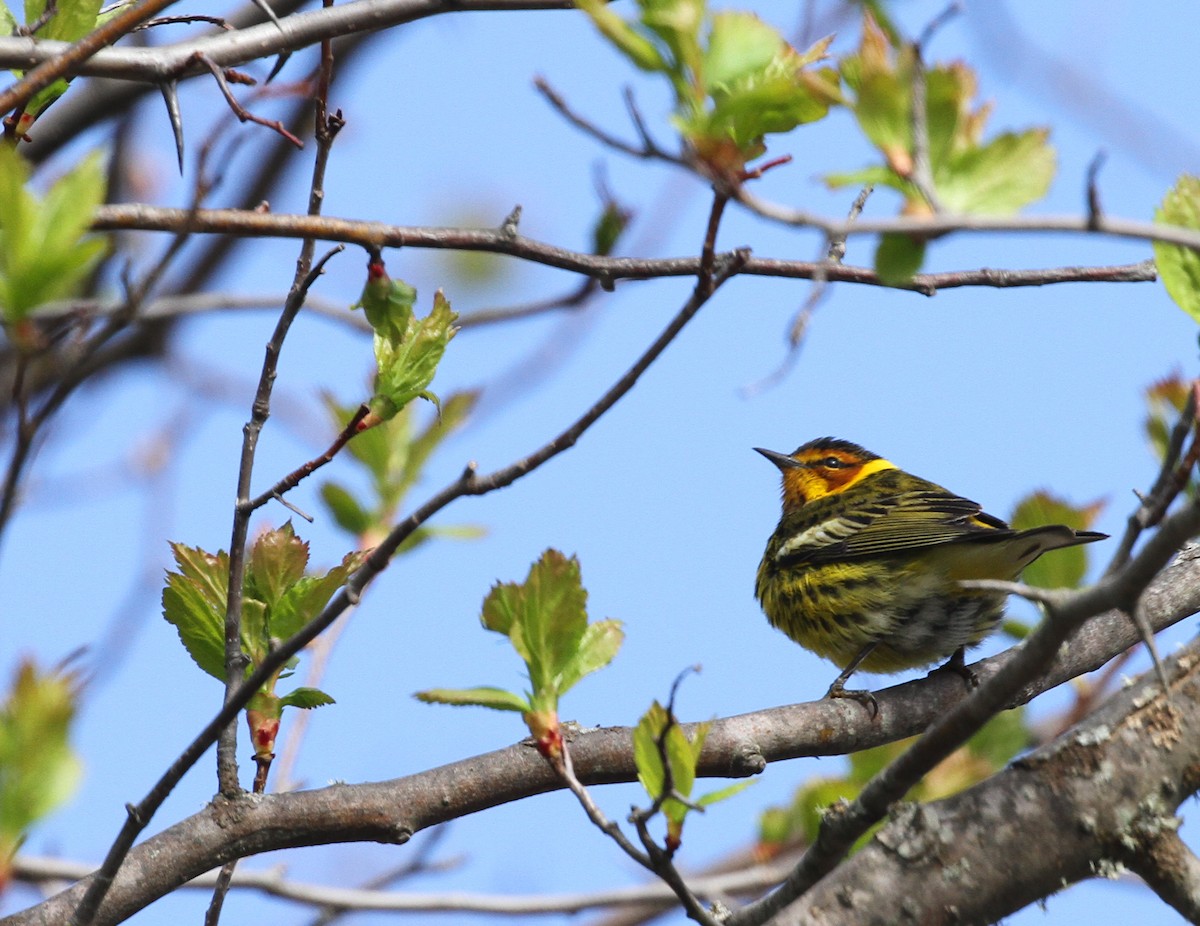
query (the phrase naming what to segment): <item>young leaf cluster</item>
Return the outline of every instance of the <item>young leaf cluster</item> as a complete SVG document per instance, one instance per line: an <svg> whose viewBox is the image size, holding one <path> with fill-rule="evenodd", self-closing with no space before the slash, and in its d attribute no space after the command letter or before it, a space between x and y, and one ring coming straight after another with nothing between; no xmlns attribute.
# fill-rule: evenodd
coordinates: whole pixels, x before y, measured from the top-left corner
<svg viewBox="0 0 1200 926"><path fill-rule="evenodd" d="M316 616L364 559L364 554L351 553L335 568L320 574L308 574L309 548L288 523L279 529L263 532L252 545L248 555L242 593L241 641L249 675L267 656L277 641L291 637ZM229 557L223 550L215 554L176 543L171 545L179 572L169 572L162 596L164 618L176 627L186 651L202 670L223 682L225 678L224 622L227 604ZM332 698L317 689L299 688L279 697L274 685L294 667L294 662L265 684L247 707L257 751L270 753L283 707L310 708L332 703Z"/></svg>
<svg viewBox="0 0 1200 926"><path fill-rule="evenodd" d="M89 155L52 185L43 198L29 189L30 170L14 147L0 143L0 319L13 342L31 349L37 341L22 325L41 304L71 296L95 268L107 247L103 238L88 233L96 207L102 202L106 187L102 158L96 153Z"/></svg>
<svg viewBox="0 0 1200 926"><path fill-rule="evenodd" d="M707 722L698 724L694 735L689 738L671 713L656 700L638 722L633 735L634 755L639 781L666 820L667 830L665 844L668 852L673 853L680 845L685 818L690 811L703 808L730 797L750 786L753 781L740 781L691 800L696 777L696 769L710 726Z"/></svg>
<svg viewBox="0 0 1200 926"><path fill-rule="evenodd" d="M390 278L381 259L372 259L368 266L368 277L359 302L353 308L362 308L374 332L374 350L377 367L373 396L368 404L370 411L359 428L364 430L391 419L418 396L438 404L437 397L428 390L447 345L457 330L453 324L457 317L440 290L435 294L433 308L428 316L419 320L414 313L416 290L402 281Z"/></svg>
<svg viewBox="0 0 1200 926"><path fill-rule="evenodd" d="M1002 133L985 142L982 137L991 107L974 104L978 84L974 72L961 62L924 68L925 125L931 184L939 206L948 212L993 215L1011 214L1044 196L1054 176L1056 161L1044 128ZM840 59L839 72L849 92L841 101L852 111L863 133L884 157L884 165L826 177L831 186L885 185L899 191L904 198L904 214L929 215L934 207L913 181L916 147L914 136L913 93L918 51L911 43L896 44L868 12L864 19L859 50Z"/></svg>
<svg viewBox="0 0 1200 926"><path fill-rule="evenodd" d="M666 76L675 95L674 122L697 165L713 177L739 183L747 163L765 153L764 135L791 131L796 126L823 118L836 95L837 79L833 69L808 67L825 57L829 39L818 42L803 53L792 48L776 30L748 12L724 12L709 16L704 0L638 0L638 17L628 22L603 0L580 0L576 5L587 13L600 31L638 68Z"/></svg>
<svg viewBox="0 0 1200 926"><path fill-rule="evenodd" d="M520 712L541 751L548 756L560 754L562 742L558 718L558 699L584 677L606 666L615 656L624 638L620 622L610 619L589 623L586 608L587 591L582 586L579 563L550 548L532 565L524 583L496 583L484 600L481 617L484 628L506 636L525 664L531 689L521 694L497 687L483 686L466 689L437 689L420 692L415 696L424 702L477 706Z"/></svg>
<svg viewBox="0 0 1200 926"><path fill-rule="evenodd" d="M0 707L0 892L7 882L9 865L30 827L67 799L76 788L81 772L81 764L69 744L68 733L76 708L78 681L72 673L60 670L40 672L32 662L24 661L19 665L10 691Z"/></svg>
<svg viewBox="0 0 1200 926"><path fill-rule="evenodd" d="M321 497L339 526L356 537L361 548L373 547L390 529L405 497L418 480L427 462L443 441L465 423L478 398L476 392L459 392L451 395L441 404L440 413L419 429L414 428L414 405L409 404L389 420L358 434L346 447L350 457L366 471L370 481L370 498L366 501L340 482L328 481L321 486ZM399 552L408 551L436 536L470 539L482 536L483 529L473 525L422 525L406 540ZM329 395L324 400L332 421L339 429L354 415L355 409L341 406Z"/></svg>

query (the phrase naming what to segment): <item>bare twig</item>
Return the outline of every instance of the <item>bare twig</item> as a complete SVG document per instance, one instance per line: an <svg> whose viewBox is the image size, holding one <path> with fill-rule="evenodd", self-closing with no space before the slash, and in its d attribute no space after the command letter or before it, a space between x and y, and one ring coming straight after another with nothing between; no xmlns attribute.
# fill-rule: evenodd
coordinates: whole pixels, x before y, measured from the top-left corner
<svg viewBox="0 0 1200 926"><path fill-rule="evenodd" d="M217 82L231 110L241 123L250 122L272 129L286 139L297 148L303 148L303 142L286 128L280 120L271 120L255 115L247 110L239 103L229 87L225 71L201 52L195 52L196 59L207 67Z"/></svg>
<svg viewBox="0 0 1200 926"><path fill-rule="evenodd" d="M173 231L185 226L193 233L244 237L315 238L372 247L405 247L468 250L502 253L533 262L602 277L634 279L696 275L700 262L696 257L649 259L603 256L564 249L520 235L505 235L495 229L436 228L392 225L324 217L236 210L201 210L192 216L185 210L139 204L99 206L92 227L97 230ZM857 219L849 223L796 214L771 206L768 217L791 216L797 224L820 230L829 238L894 232L930 236L961 232L1087 232L1086 218L1066 216L1012 217L939 215L925 218ZM1018 271L985 269L936 274L917 274L904 288L931 295L939 289L971 285L1007 287L1083 281L1150 281L1156 278L1151 261L1107 267L1070 267ZM1105 217L1099 231L1112 236L1170 243L1200 250L1200 232L1180 227ZM749 258L741 272L757 275L811 279L818 272L819 262ZM829 281L880 284L876 273L865 268L838 266L826 268ZM749 195L743 186L734 197L745 205Z"/></svg>
<svg viewBox="0 0 1200 926"><path fill-rule="evenodd" d="M1105 151L1099 151L1088 165L1086 177L1086 207L1089 230L1097 230L1102 213L1098 184L1098 175L1106 159Z"/></svg>
<svg viewBox="0 0 1200 926"><path fill-rule="evenodd" d="M358 409L327 450L319 456L307 462L285 477L267 490L248 502L248 511L256 510L274 499L282 500L281 496L293 488L319 468L331 462L336 455L359 431L359 426L369 411L368 405L363 404Z"/></svg>
<svg viewBox="0 0 1200 926"><path fill-rule="evenodd" d="M938 213L942 211L936 191L930 157L926 97L926 75L920 43L913 43L911 47L913 56L910 89L911 104L910 115L910 125L912 136L912 164L907 178L933 212Z"/></svg>
<svg viewBox="0 0 1200 926"><path fill-rule="evenodd" d="M626 104L641 142L640 146L629 143L607 132L573 110L561 95L543 77L539 76L534 79L534 86L546 99L551 106L571 124L604 145L613 149L638 158L659 160L679 166L686 166L686 162L681 158L664 150L653 141L632 99L631 92L626 90Z"/></svg>
<svg viewBox="0 0 1200 926"><path fill-rule="evenodd" d="M253 891L302 904L325 907L336 913L371 911L476 913L515 916L580 912L645 904L674 904L676 897L665 884L656 883L591 892L552 894L421 893L409 891L384 891L382 887L408 875L409 864L372 879L356 888L301 881L287 877L281 866L256 870L238 869L231 884L234 890ZM707 897L761 890L779 881L787 871L779 862L732 872L716 873L692 877L691 884L698 896ZM14 861L14 880L25 883L51 886L85 879L94 869L93 864L50 857L19 855ZM182 889L210 890L218 874L209 872L183 884ZM332 920L324 915L313 922L313 926L324 926ZM437 870L435 866L425 862L417 871Z"/></svg>
<svg viewBox="0 0 1200 926"><path fill-rule="evenodd" d="M297 264L306 271L294 285L266 348L263 366L252 407L251 416L244 429L230 547L228 596L225 627L226 679L226 702L230 701L244 676L247 659L242 649L240 629L246 545L251 512L249 493L258 438L270 412L270 401L279 355L291 324L303 305L306 294L319 277L325 264L338 250L333 249L308 270L309 263L302 258ZM218 747L218 775L221 792L227 796L235 796L239 790L236 756L236 727L230 724Z"/></svg>
<svg viewBox="0 0 1200 926"><path fill-rule="evenodd" d="M816 309L828 291L829 267L840 265L845 255L847 242L845 235L827 238L825 260L821 262L813 278L813 285L804 304L794 317L788 331L788 348L779 365L759 381L742 388L743 395L750 396L772 387L782 380L798 360L805 336ZM848 221L854 221L861 213L875 187L868 185L862 188L856 196L848 213Z"/></svg>
<svg viewBox="0 0 1200 926"><path fill-rule="evenodd" d="M1158 523L1186 484L1187 477L1194 466L1200 435L1200 419L1197 415L1198 410L1197 393L1200 389L1200 380L1191 383L1184 407L1169 436L1159 472L1148 493L1141 497L1141 502L1127 520L1126 529L1119 542L1105 574L1114 572L1126 563L1134 546L1144 530ZM1197 433L1188 461L1180 462L1188 435Z"/></svg>
<svg viewBox="0 0 1200 926"><path fill-rule="evenodd" d="M209 905L206 910L204 920L204 926L218 926L225 897L227 896L234 875L237 867L237 860L228 862L221 867L213 886L213 893Z"/></svg>

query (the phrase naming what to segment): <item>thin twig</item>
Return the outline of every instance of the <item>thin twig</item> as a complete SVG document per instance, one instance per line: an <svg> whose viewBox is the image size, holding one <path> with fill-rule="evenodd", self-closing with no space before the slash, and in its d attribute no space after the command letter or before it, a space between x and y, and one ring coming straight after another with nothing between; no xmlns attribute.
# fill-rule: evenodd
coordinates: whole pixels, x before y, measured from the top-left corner
<svg viewBox="0 0 1200 926"><path fill-rule="evenodd" d="M809 294L801 308L794 317L788 331L788 349L777 367L757 382L748 385L741 390L743 396L750 397L781 382L798 360L809 326L817 308L828 292L829 268L840 265L845 255L847 244L846 235L829 237L826 241L825 260L819 263ZM861 213L874 189L874 185L866 185L857 193L848 213L848 221L854 221Z"/></svg>
<svg viewBox="0 0 1200 926"><path fill-rule="evenodd" d="M303 141L288 130L280 120L271 120L255 115L244 108L237 100L228 84L227 76L224 70L201 52L195 52L195 59L207 67L217 82L231 110L241 123L250 122L272 129L298 148L303 148Z"/></svg>
<svg viewBox="0 0 1200 926"><path fill-rule="evenodd" d="M1114 572L1125 564L1142 532L1158 522L1186 484L1187 475L1191 470L1191 464L1185 467L1180 461L1188 435L1200 432L1197 395L1200 385L1199 379L1190 385L1184 407L1169 436L1159 471L1149 491L1141 499L1141 503L1128 518L1125 530L1106 570L1106 574ZM1197 439L1193 439L1193 454Z"/></svg>
<svg viewBox="0 0 1200 926"><path fill-rule="evenodd" d="M1105 151L1099 151L1089 164L1086 175L1086 189L1085 196L1089 230L1097 230L1102 213L1098 184L1098 178L1099 172L1106 160L1106 155Z"/></svg>
<svg viewBox="0 0 1200 926"><path fill-rule="evenodd" d="M233 860L222 866L213 886L213 893L209 904L205 911L204 926L218 926L224 902L230 888L237 866L237 860Z"/></svg>
<svg viewBox="0 0 1200 926"><path fill-rule="evenodd" d="M912 72L910 86L911 107L910 112L910 126L912 137L912 163L907 178L933 212L938 213L942 211L936 190L930 157L926 93L927 85L921 45L914 42L911 47L912 55Z"/></svg>
<svg viewBox="0 0 1200 926"><path fill-rule="evenodd" d="M640 147L625 141L607 132L573 110L561 95L543 77L539 76L534 79L534 86L561 116L577 128L606 146L634 157L659 160L679 166L687 166L683 159L664 150L653 141L632 99L631 92L626 90L626 104L641 141Z"/></svg>
<svg viewBox="0 0 1200 926"><path fill-rule="evenodd" d="M370 410L364 403L357 410L326 451L319 456L307 462L280 480L273 486L248 502L248 512L258 509L273 499L282 500L281 496L293 488L319 468L331 462L337 454L360 430L360 425Z"/></svg>
<svg viewBox="0 0 1200 926"><path fill-rule="evenodd" d="M233 878L232 889L258 892L297 903L326 908L332 915L323 914L314 919L310 926L328 926L336 916L363 911L477 913L514 916L578 913L590 910L627 907L642 904L667 905L677 899L667 886L656 882L634 886L575 893L547 894L424 893L382 890L386 886L411 874L442 870L445 865L406 863L354 887L296 880L286 876L282 865L266 869L239 869ZM695 876L690 881L698 896L710 897L724 894L754 892L777 883L786 873L786 867L776 861L741 870ZM86 878L94 869L94 864L55 857L19 855L14 859L14 881L50 887ZM207 873L179 886L182 890L210 890L214 884L218 873ZM429 830L431 838L424 841L426 846L434 844L437 834L447 831L443 825Z"/></svg>
<svg viewBox="0 0 1200 926"><path fill-rule="evenodd" d="M298 275L265 349L264 359L249 419L244 427L230 540L228 593L224 629L226 672L225 700L227 705L234 699L244 676L247 660L241 642L242 594L246 562L245 553L251 512L249 495L259 435L270 413L270 405L279 356L288 331L303 305L307 292L320 276L325 263L337 250L332 250L311 267L310 242L306 241L302 247L302 257L297 263ZM236 753L236 725L229 723L218 741L217 760L218 783L221 793L234 798L240 791Z"/></svg>

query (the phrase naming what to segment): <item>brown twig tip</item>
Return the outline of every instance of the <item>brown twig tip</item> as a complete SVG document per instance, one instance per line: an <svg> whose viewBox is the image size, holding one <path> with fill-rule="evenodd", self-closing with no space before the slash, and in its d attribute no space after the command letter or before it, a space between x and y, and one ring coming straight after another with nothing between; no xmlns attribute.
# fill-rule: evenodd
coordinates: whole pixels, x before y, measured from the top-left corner
<svg viewBox="0 0 1200 926"><path fill-rule="evenodd" d="M792 154L785 154L770 160L750 170L743 170L739 175L739 180L743 182L760 178L767 172L773 169L790 163L793 159Z"/></svg>
<svg viewBox="0 0 1200 926"><path fill-rule="evenodd" d="M1098 188L1098 175L1107 158L1105 150L1099 150L1087 167L1086 178L1086 193L1087 227L1090 231L1098 231L1103 215Z"/></svg>
<svg viewBox="0 0 1200 926"><path fill-rule="evenodd" d="M516 238L518 234L519 224L521 219L523 207L518 203L505 218L500 227L500 231L505 237L512 238Z"/></svg>
<svg viewBox="0 0 1200 926"><path fill-rule="evenodd" d="M954 0L931 20L922 31L915 44L918 49L923 49L944 26L963 11L963 3L959 0Z"/></svg>

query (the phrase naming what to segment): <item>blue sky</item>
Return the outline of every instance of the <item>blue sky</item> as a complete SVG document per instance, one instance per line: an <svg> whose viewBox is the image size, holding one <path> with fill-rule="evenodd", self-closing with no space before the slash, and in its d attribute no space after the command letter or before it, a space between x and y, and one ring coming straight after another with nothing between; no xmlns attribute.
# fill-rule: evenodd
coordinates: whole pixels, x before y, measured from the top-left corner
<svg viewBox="0 0 1200 926"><path fill-rule="evenodd" d="M1157 284L1067 285L1032 289L944 291L934 298L839 284L819 307L798 363L776 386L746 394L784 359L787 325L810 291L804 283L744 278L728 283L635 388L570 451L505 491L451 505L436 523L480 523L489 536L471 544L434 543L393 564L349 622L323 685L339 702L313 715L296 774L309 784L391 778L514 742L524 733L514 716L417 704L410 693L434 686L521 685L517 659L476 621L480 602L493 581L519 579L547 545L580 556L592 616L624 620L628 639L615 664L568 695L563 714L587 725L631 724L686 665L701 663L677 706L691 720L820 697L836 671L770 629L752 597L753 570L778 516L777 473L749 448L788 449L823 433L854 439L905 467L978 500L1002 517L1024 493L1046 485L1078 501L1109 500L1098 528L1116 533L1155 466L1141 433L1143 387L1173 370L1196 374L1197 330ZM78 796L31 836L30 851L97 860L119 828L125 802L139 798L220 702L219 686L192 666L158 612L168 539L213 549L227 546L238 448L272 314L244 312L189 322L176 337L167 368L144 368L89 387L64 409L32 475L28 503L11 527L0 560L0 672L24 652L48 663L87 643L104 674L88 693L75 736L87 773ZM666 96L604 45L579 13L462 14L416 23L382 39L336 83L331 100L349 119L331 160L326 212L403 224L497 224L520 202L525 235L582 250L596 209L592 172L602 162L610 189L637 214L622 252L663 256L697 252L709 201L701 181L602 149L555 115L531 87L540 73L579 110L630 139L620 88L630 83L658 139L670 142ZM965 58L979 68L981 97L994 102L991 130L1051 125L1060 173L1039 213L1081 213L1086 166L1104 149L1101 195L1107 213L1146 220L1179 172L1200 170L1194 50L1200 11L1190 3L969 3L931 42L931 60ZM689 280L625 283L584 311L460 333L437 376L436 391L483 387L481 413L434 458L416 501L453 479L469 459L488 472L540 446L594 401L630 364L689 295ZM564 795L551 795L454 823L441 852L466 858L459 869L409 884L414 891L565 892L638 882L641 876ZM261 488L325 447L330 436L315 396L329 389L346 403L361 401L371 358L366 338L316 316L298 322L280 363L279 405L262 442L254 483ZM845 112L771 144L796 159L758 185L759 195L839 217L853 193L826 191L817 177L873 161ZM932 246L927 269L1121 263L1149 257L1146 244L1068 236L959 235ZM389 269L420 287L423 307L440 285L460 312L548 296L576 285L567 273L502 261L483 283L461 283L447 254L410 251L387 254ZM690 823L681 862L698 866L753 840L756 809L785 799L807 775L840 773L841 759L773 764L751 790ZM1153 895L1132 884L1087 883L1007 920L1013 924L1169 920ZM349 882L402 861L409 849L354 845L248 860L247 867L285 864L295 878ZM288 242L250 247L219 285L230 291L283 295L291 277L296 247ZM819 239L769 225L731 206L719 246L750 245L758 256L816 258ZM155 102L141 117L147 182L163 202L179 201L168 128ZM211 757L194 770L152 823L153 831L199 809L215 789ZM348 304L362 287L362 254L337 256L316 292ZM220 112L216 88L195 80L183 95L191 140ZM327 517L299 528L319 564L339 561L347 542ZM298 908L234 894L225 910L229 923L257 915L302 923ZM200 895L163 900L133 920L148 925L199 915ZM154 481L141 473L157 431L183 421L166 466ZM276 212L304 210L306 166L271 205ZM787 32L801 22L800 4L750 4ZM943 5L917 2L898 5L899 19L915 34ZM637 792L616 787L597 792L609 814L621 817ZM868 215L892 215L897 204L881 191L868 203ZM320 511L313 479L293 495L305 510ZM852 239L847 262L870 264L872 244ZM240 157L251 157L265 130L248 127ZM277 506L255 524L280 524L289 514ZM1051 712L1065 695L1050 694L1033 711ZM856 27L846 22L837 47L855 41Z"/></svg>

